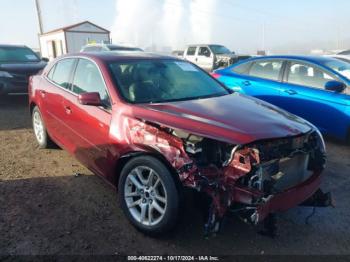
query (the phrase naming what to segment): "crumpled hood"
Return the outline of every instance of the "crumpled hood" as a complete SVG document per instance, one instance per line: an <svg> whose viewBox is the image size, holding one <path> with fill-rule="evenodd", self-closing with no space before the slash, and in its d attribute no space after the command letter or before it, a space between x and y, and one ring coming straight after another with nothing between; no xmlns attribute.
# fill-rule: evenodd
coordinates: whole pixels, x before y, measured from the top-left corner
<svg viewBox="0 0 350 262"><path fill-rule="evenodd" d="M259 140L294 136L311 131L314 127L305 120L300 118L261 100L236 93L235 94L212 98L177 102L154 104L140 105L133 107L133 116L148 121L156 123L173 128L182 129L190 133L234 144L247 144Z"/></svg>

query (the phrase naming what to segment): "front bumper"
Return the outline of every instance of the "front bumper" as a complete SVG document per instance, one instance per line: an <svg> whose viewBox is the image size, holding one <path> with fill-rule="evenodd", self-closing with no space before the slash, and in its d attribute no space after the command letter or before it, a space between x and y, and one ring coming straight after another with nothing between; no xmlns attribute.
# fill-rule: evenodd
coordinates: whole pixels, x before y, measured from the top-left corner
<svg viewBox="0 0 350 262"><path fill-rule="evenodd" d="M255 212L251 217L253 223L257 224L263 221L269 214L277 212L281 212L286 211L297 206L301 204L313 196L316 191L319 190L321 183L321 177L320 173L315 173L314 175L304 182L279 194L273 195L264 200L264 203L258 206Z"/></svg>
<svg viewBox="0 0 350 262"><path fill-rule="evenodd" d="M0 79L0 95L9 94L15 94L24 93L28 93L28 81L19 81L16 79Z"/></svg>

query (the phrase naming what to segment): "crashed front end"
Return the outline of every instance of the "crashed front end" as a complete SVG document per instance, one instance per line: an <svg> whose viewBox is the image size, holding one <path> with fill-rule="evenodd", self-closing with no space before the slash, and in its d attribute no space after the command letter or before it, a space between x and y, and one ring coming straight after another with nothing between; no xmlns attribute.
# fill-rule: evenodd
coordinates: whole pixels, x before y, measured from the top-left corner
<svg viewBox="0 0 350 262"><path fill-rule="evenodd" d="M272 213L288 210L314 198L315 193L320 193L321 174L325 166L326 160L325 146L322 136L315 130L311 132L293 137L279 138L255 142L247 145L235 145L191 134L187 132L144 121L129 119L128 125L129 143L145 148L151 148L164 156L177 173L183 185L205 193L210 197L212 201L209 212L209 218L206 227L206 234L219 231L222 218L230 211L239 211L249 223L258 224L263 221ZM316 200L309 205L330 206L330 198L325 198L322 204Z"/></svg>
<svg viewBox="0 0 350 262"><path fill-rule="evenodd" d="M221 55L216 55L214 61L214 70L217 69L221 68L225 68L233 64L236 56L231 54L225 54Z"/></svg>

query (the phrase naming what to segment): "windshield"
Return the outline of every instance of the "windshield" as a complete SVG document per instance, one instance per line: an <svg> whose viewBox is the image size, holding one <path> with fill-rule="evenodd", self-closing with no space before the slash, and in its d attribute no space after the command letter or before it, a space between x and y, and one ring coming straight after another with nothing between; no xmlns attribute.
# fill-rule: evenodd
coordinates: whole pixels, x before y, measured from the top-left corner
<svg viewBox="0 0 350 262"><path fill-rule="evenodd" d="M340 74L350 80L350 63L345 62L340 60L331 60L333 61L328 61L324 63L324 65L332 69Z"/></svg>
<svg viewBox="0 0 350 262"><path fill-rule="evenodd" d="M0 47L0 62L8 62L6 63L15 62L37 62L40 60L38 56L30 49L25 47Z"/></svg>
<svg viewBox="0 0 350 262"><path fill-rule="evenodd" d="M228 54L233 53L230 50L223 46L219 45L210 45L210 47L213 53L216 54Z"/></svg>
<svg viewBox="0 0 350 262"><path fill-rule="evenodd" d="M188 62L172 60L148 60L146 61L139 61L112 63L109 66L112 74L122 95L128 102L135 103L156 103L178 101L198 99L226 95L231 93L207 74Z"/></svg>

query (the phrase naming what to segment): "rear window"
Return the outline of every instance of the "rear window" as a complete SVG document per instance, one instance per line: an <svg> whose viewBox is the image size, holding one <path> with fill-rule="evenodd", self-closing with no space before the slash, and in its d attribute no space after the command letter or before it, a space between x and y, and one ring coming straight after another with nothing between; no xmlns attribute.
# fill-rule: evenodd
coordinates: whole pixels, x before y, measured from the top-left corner
<svg viewBox="0 0 350 262"><path fill-rule="evenodd" d="M60 86L66 89L69 89L71 72L72 72L75 61L75 59L65 59L56 63L56 64L51 70L48 75L48 78L55 83Z"/></svg>
<svg viewBox="0 0 350 262"><path fill-rule="evenodd" d="M0 47L0 62L9 62L7 63L14 62L36 62L40 61L39 57L30 49L26 47L15 47L10 46L6 47Z"/></svg>
<svg viewBox="0 0 350 262"><path fill-rule="evenodd" d="M256 77L272 80L277 81L279 78L283 62L282 61L274 60L266 60L262 61L258 61L253 64L250 70L249 75Z"/></svg>
<svg viewBox="0 0 350 262"><path fill-rule="evenodd" d="M196 49L198 48L194 47L189 47L187 51L187 55L190 56L194 56L196 52Z"/></svg>
<svg viewBox="0 0 350 262"><path fill-rule="evenodd" d="M232 70L234 72L240 74L248 74L249 72L249 70L252 64L252 62L248 62L246 63L242 63L238 65L233 67Z"/></svg>

